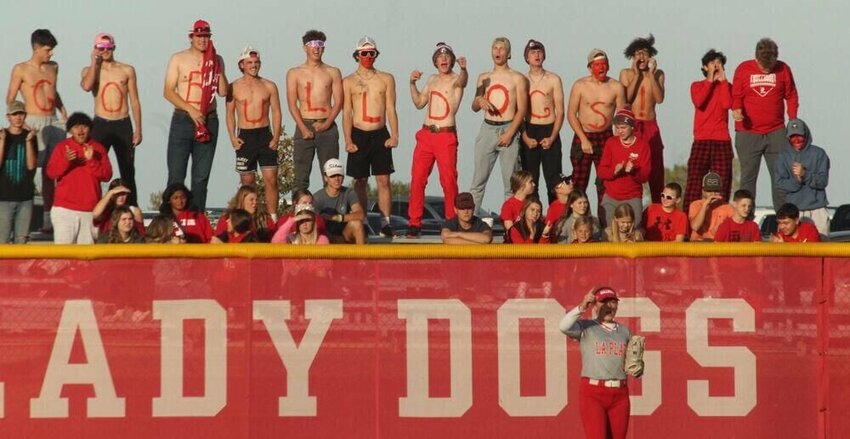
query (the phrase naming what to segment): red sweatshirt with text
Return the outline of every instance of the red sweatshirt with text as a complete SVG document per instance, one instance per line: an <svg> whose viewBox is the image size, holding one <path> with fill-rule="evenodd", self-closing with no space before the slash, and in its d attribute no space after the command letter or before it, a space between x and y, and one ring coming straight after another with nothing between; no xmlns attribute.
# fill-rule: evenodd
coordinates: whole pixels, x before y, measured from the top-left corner
<svg viewBox="0 0 850 439"><path fill-rule="evenodd" d="M648 143L638 136L631 146L625 146L617 135L607 139L597 172L600 179L604 180L605 194L615 200L620 201L643 197L643 183L647 182L651 171L650 149ZM620 163L624 165L631 160L635 167L627 174L623 169L615 175L615 167Z"/></svg>
<svg viewBox="0 0 850 439"><path fill-rule="evenodd" d="M55 196L53 205L75 211L92 211L102 195L101 182L108 182L112 176L112 168L105 148L99 143L90 139L87 143L93 147L93 155L89 160L85 160L83 146L71 138L69 138L57 144L49 159L46 169L46 173L49 178L56 180ZM76 152L77 158L73 161L69 161L66 156L67 149Z"/></svg>
<svg viewBox="0 0 850 439"><path fill-rule="evenodd" d="M799 103L795 82L790 67L778 60L772 72L764 73L760 68L756 60L749 60L740 64L734 73L732 92L732 109L743 109L744 120L735 122L735 130L763 134L769 133L785 126L784 113L787 105L788 120L797 118Z"/></svg>

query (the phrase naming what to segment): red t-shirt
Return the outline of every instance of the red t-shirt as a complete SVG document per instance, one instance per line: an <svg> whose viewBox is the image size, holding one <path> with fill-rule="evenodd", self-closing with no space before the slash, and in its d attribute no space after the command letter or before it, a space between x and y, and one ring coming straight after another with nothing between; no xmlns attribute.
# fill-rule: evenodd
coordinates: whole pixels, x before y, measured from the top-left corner
<svg viewBox="0 0 850 439"><path fill-rule="evenodd" d="M647 182L651 171L650 149L648 143L640 137L636 137L635 142L627 148L618 136L607 138L597 172L600 179L604 180L605 194L614 200L621 201L630 199L641 198L643 194L643 183ZM621 172L615 176L614 170L619 163L624 164L630 160L634 163L634 167L630 173Z"/></svg>
<svg viewBox="0 0 850 439"><path fill-rule="evenodd" d="M566 209L567 205L558 200L555 200L549 205L546 216L545 223L549 225L554 225L563 214Z"/></svg>
<svg viewBox="0 0 850 439"><path fill-rule="evenodd" d="M744 121L735 121L735 130L764 134L774 131L785 126L784 111L787 103L787 112L789 119L796 119L799 103L795 82L791 70L785 63L778 61L772 72L766 74L760 68L756 60L749 60L741 63L736 69L733 80L732 103L732 109L743 109Z"/></svg>
<svg viewBox="0 0 850 439"><path fill-rule="evenodd" d="M821 242L820 235L817 229L813 224L806 222L802 222L798 225L796 236L789 236L782 233L776 233L784 242Z"/></svg>
<svg viewBox="0 0 850 439"><path fill-rule="evenodd" d="M525 202L516 198L515 196L512 196L503 203L500 213L500 218L503 222L508 221L517 222L522 212L523 207Z"/></svg>
<svg viewBox="0 0 850 439"><path fill-rule="evenodd" d="M695 140L710 140L731 141L728 122L732 100L731 95L732 85L727 81L715 81L704 80L691 83L691 97L695 110L693 132Z"/></svg>
<svg viewBox="0 0 850 439"><path fill-rule="evenodd" d="M761 232L757 224L751 220L746 220L742 223L737 223L730 217L725 220L719 227L714 237L714 242L761 242Z"/></svg>
<svg viewBox="0 0 850 439"><path fill-rule="evenodd" d="M643 224L645 228L644 240L649 241L675 241L677 235L682 235L686 237L688 233L689 222L687 216L681 211L677 209L669 213L664 210L661 204L655 203L647 207L643 215Z"/></svg>

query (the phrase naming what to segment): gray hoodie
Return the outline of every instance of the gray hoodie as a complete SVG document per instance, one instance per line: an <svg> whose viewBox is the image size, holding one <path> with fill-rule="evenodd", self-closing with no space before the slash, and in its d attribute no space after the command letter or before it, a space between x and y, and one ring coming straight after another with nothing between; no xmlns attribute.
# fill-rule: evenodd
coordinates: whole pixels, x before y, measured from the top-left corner
<svg viewBox="0 0 850 439"><path fill-rule="evenodd" d="M830 159L822 148L812 144L812 136L806 123L800 119L791 119L786 128L786 137L790 139L792 135L798 134L806 137L806 143L800 151L796 151L789 143L785 145L775 166L775 173L776 183L779 189L784 192L786 202L795 204L801 211L820 209L827 206L828 202L825 190L828 184L829 177ZM795 162L801 163L805 171L802 179L798 180L792 173L792 167Z"/></svg>

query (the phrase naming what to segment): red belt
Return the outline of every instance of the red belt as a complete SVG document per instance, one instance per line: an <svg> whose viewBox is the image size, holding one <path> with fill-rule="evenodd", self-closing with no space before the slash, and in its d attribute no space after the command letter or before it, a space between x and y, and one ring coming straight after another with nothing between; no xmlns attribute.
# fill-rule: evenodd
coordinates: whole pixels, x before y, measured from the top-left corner
<svg viewBox="0 0 850 439"><path fill-rule="evenodd" d="M442 127L435 125L431 125L423 124L423 129L426 129L432 133L443 133L456 132L456 126Z"/></svg>

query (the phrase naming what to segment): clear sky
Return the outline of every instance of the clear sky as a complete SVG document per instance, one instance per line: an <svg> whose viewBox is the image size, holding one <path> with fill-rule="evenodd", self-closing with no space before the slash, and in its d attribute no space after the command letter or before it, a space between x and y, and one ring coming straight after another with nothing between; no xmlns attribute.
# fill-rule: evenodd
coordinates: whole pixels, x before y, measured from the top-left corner
<svg viewBox="0 0 850 439"><path fill-rule="evenodd" d="M792 66L800 96L799 116L807 121L813 133L814 143L825 148L833 161L828 195L832 205L850 202L850 174L842 171L850 156L842 133L850 118L848 107L850 60L843 52L850 8L846 2L748 1L717 0L710 2L655 1L627 2L605 0L587 1L448 1L415 2L400 0L286 2L282 1L161 1L50 0L37 4L13 1L3 6L4 38L0 39L0 84L8 84L11 66L30 57L29 34L36 28L49 28L59 40L54 59L60 64L59 90L69 110L93 111L92 98L79 87L81 69L87 65L94 35L108 31L117 39L116 59L133 64L137 70L142 107L144 141L137 151L137 174L141 207L146 208L150 192L162 190L166 181L165 149L172 107L161 97L165 68L171 54L188 47L187 33L195 19L203 18L211 23L215 45L225 60L229 80L240 76L235 62L243 46L250 43L262 53L262 76L277 82L283 96L285 70L304 61L300 38L306 29L317 28L329 34L325 62L340 67L345 76L357 67L351 56L356 41L365 34L375 38L381 52L375 66L397 76L401 143L394 153L396 172L392 179L409 181L414 135L424 116L410 101L406 80L413 69L434 72L430 59L436 42L445 41L468 60L471 80L458 115L460 190L468 190L473 170L473 145L482 117L469 109L476 75L491 68L489 45L495 36L507 36L513 42L512 68L527 71L521 50L530 37L544 42L547 50L546 68L562 75L567 91L575 79L586 74L586 55L594 46L609 52L613 75L630 64L621 54L633 37L655 34L658 66L666 72L667 99L656 111L665 145L665 164L686 163L692 139L693 108L689 96L689 83L700 78L700 58L711 47L727 54L729 77L739 62L753 58L756 40L767 35L779 44L779 58ZM233 170L235 158L222 122L207 206L224 206L238 186L238 176ZM501 176L495 171L486 190L485 207L497 211L501 203ZM769 181L763 165L758 187L759 205L769 203ZM427 189L428 194L442 194L435 170ZM285 131L291 135L295 125L284 111ZM567 123L561 133L567 145L573 135ZM322 185L314 168L311 190ZM565 171L571 169L565 153Z"/></svg>

